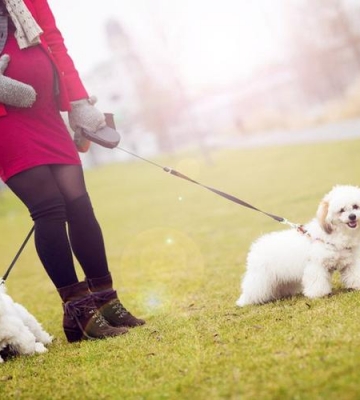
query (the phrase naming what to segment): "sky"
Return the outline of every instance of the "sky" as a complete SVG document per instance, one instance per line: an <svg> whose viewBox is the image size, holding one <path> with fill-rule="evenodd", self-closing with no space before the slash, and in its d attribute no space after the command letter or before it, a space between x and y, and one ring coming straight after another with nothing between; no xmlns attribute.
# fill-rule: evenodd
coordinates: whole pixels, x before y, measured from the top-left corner
<svg viewBox="0 0 360 400"><path fill-rule="evenodd" d="M284 43L283 4L284 0L102 0L48 0L70 53L81 75L88 73L98 64L110 58L110 49L107 45L104 24L110 18L119 20L133 37L141 50L156 62L156 57L160 57L164 52L175 66L181 71L182 77L190 86L203 87L228 83L235 79L248 76L255 68L267 62L281 59L284 51Z"/></svg>

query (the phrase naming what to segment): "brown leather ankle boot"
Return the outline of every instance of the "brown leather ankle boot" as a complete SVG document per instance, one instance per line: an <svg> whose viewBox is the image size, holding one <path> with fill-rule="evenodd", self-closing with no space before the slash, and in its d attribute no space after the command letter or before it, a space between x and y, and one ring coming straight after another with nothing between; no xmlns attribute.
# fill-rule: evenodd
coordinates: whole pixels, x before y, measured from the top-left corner
<svg viewBox="0 0 360 400"><path fill-rule="evenodd" d="M127 329L123 327L115 327L111 326L98 310L93 297L89 290L86 282L80 282L69 286L57 289L63 301L64 314L63 323L64 332L69 342L74 342L84 340L99 339L121 335L127 332Z"/></svg>
<svg viewBox="0 0 360 400"><path fill-rule="evenodd" d="M110 273L104 276L96 278L86 279L86 281L91 292L93 292L94 301L96 305L101 313L109 323L111 325L115 327L134 327L144 325L145 321L134 316L123 306L119 300L116 292L113 288L113 281Z"/></svg>
<svg viewBox="0 0 360 400"><path fill-rule="evenodd" d="M143 325L145 324L145 320L134 317L122 304L118 298L116 291L112 289L109 289L101 291L92 293L93 298L95 304L102 315L108 321L111 326L118 327L130 327L130 328Z"/></svg>

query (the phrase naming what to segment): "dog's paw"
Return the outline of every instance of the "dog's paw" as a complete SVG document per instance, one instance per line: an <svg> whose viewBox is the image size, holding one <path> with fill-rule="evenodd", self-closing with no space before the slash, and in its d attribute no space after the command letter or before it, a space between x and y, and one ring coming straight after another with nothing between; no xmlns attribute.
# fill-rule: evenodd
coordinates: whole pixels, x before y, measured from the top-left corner
<svg viewBox="0 0 360 400"><path fill-rule="evenodd" d="M37 340L43 344L46 345L51 344L53 340L53 336L50 335L46 332L42 332L42 334L37 337Z"/></svg>
<svg viewBox="0 0 360 400"><path fill-rule="evenodd" d="M327 296L332 293L332 287L331 282L328 276L322 277L322 279L313 275L308 273L305 278L304 275L303 284L303 293L305 297L312 298L319 298Z"/></svg>
<svg viewBox="0 0 360 400"><path fill-rule="evenodd" d="M243 296L245 295L241 295L237 301L236 300L236 305L240 307L245 307L243 306L247 305L251 303L247 302L245 297Z"/></svg>
<svg viewBox="0 0 360 400"><path fill-rule="evenodd" d="M310 298L312 299L325 297L331 295L332 291L333 290L318 290L320 289L313 290L309 289L311 290L304 289L303 293L305 297Z"/></svg>
<svg viewBox="0 0 360 400"><path fill-rule="evenodd" d="M36 342L35 345L35 353L44 353L48 351L48 350L42 343L38 342Z"/></svg>

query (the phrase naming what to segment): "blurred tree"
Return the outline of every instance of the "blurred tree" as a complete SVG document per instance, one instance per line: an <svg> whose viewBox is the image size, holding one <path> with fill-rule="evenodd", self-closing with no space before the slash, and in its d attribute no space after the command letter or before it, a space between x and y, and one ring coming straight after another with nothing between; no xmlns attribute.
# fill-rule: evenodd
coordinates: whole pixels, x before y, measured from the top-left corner
<svg viewBox="0 0 360 400"><path fill-rule="evenodd" d="M350 14L359 13L360 5L346 6L343 0L303 0L286 3L288 13L289 33L289 51L293 67L297 72L303 88L309 98L321 102L333 97L340 97L348 85L352 83L356 76L360 71L360 33L355 28L354 21L350 18Z"/></svg>
<svg viewBox="0 0 360 400"><path fill-rule="evenodd" d="M130 129L132 125L142 124L144 129L151 132L156 136L159 148L164 151L172 150L171 126L175 123L180 109L183 107L181 99L176 90L176 84L168 69L162 69L155 76L146 62L146 58L125 31L121 24L116 20L109 20L106 26L107 39L114 56L115 67L116 69L117 63L122 65L122 69L127 71L122 80L130 79L133 87L134 94L137 104L137 111L127 118L127 124ZM118 96L126 96L126 93L121 93L122 87L120 85L113 90L119 91Z"/></svg>

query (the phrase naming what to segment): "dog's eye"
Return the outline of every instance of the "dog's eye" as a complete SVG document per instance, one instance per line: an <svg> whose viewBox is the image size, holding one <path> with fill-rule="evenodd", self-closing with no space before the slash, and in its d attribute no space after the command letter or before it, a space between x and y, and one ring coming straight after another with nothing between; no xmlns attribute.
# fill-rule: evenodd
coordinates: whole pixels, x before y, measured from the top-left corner
<svg viewBox="0 0 360 400"><path fill-rule="evenodd" d="M345 209L343 208L341 208L339 212L340 213L346 212L345 211Z"/></svg>
<svg viewBox="0 0 360 400"><path fill-rule="evenodd" d="M355 209L355 210L359 209L359 206L355 204L354 206L353 204L353 209Z"/></svg>

